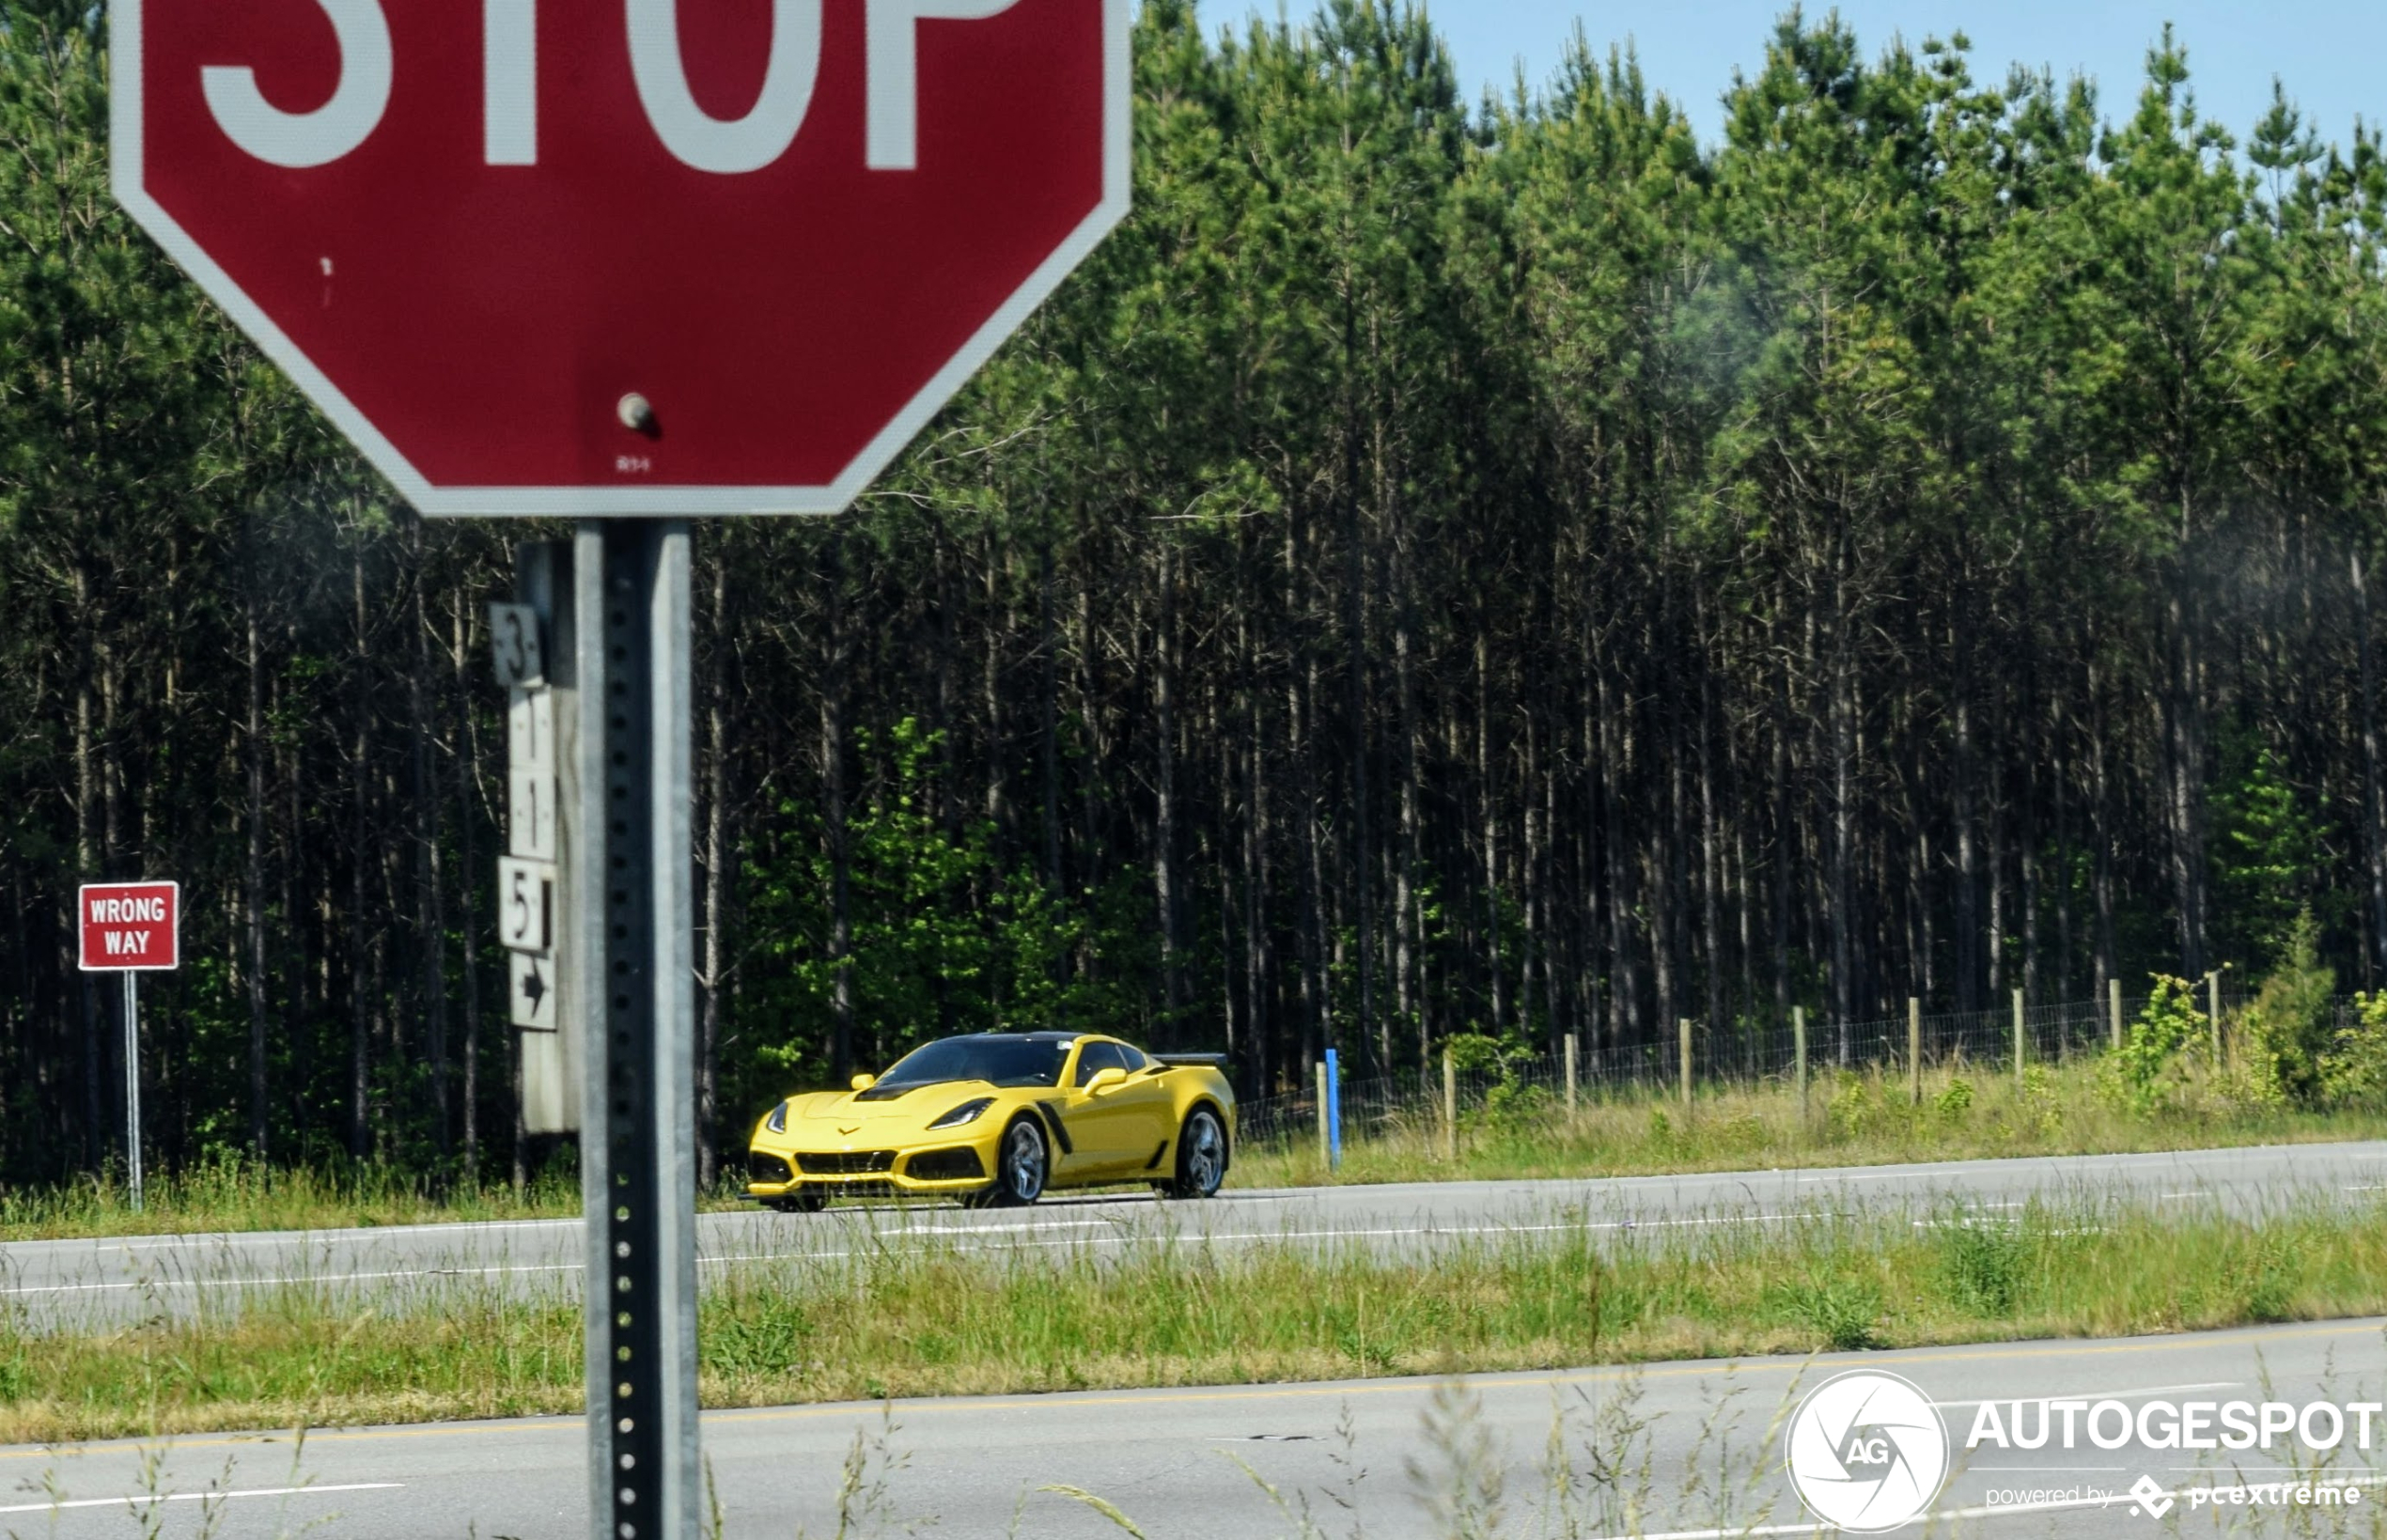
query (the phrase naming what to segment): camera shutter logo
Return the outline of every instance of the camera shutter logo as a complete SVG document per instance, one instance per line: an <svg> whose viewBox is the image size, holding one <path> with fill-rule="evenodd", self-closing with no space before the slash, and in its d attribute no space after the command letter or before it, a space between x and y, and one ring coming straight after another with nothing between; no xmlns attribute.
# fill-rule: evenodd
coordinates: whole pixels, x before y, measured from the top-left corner
<svg viewBox="0 0 2387 1540"><path fill-rule="evenodd" d="M1787 1467L1794 1486L1811 1513L1826 1523L1854 1533L1880 1533L1899 1528L1923 1515L1936 1498L1948 1472L1951 1453L1945 1427L1929 1398L1912 1383L1893 1375L1859 1370L1839 1376L1818 1387L1800 1405L1787 1432Z"/></svg>

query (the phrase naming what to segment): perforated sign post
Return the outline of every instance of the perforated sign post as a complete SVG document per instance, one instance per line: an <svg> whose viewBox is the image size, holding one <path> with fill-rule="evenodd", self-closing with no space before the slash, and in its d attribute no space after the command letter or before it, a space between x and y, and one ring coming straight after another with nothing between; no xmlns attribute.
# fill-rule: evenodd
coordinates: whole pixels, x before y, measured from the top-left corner
<svg viewBox="0 0 2387 1540"><path fill-rule="evenodd" d="M582 520L569 546L525 548L519 601L491 614L514 752L501 899L526 1081L577 1077L581 1095L543 1104L544 1126L580 1128L586 1208L592 1534L610 1540L694 1536L700 1507L694 1412L689 516L841 512L1124 215L1129 205L1131 0L772 0L768 6L623 0L577 7L512 0L112 0L113 179L117 199L423 513L550 516ZM517 733L552 723L548 759L524 762Z"/></svg>
<svg viewBox="0 0 2387 1540"><path fill-rule="evenodd" d="M133 1209L139 1212L144 1203L139 1072L137 974L143 972L170 972L179 969L179 884L164 881L85 885L79 890L77 906L80 968L86 972L117 972L122 979L128 1197Z"/></svg>

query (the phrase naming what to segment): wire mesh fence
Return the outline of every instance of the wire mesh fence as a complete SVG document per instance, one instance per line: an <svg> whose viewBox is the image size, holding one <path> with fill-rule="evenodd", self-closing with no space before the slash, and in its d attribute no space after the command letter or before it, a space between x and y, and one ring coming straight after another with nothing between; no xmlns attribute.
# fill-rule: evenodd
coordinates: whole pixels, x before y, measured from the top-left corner
<svg viewBox="0 0 2387 1540"><path fill-rule="evenodd" d="M1795 1081L1802 1063L1810 1077L1847 1070L1909 1073L1917 1058L1927 1072L1961 1066L2013 1074L2020 1064L2063 1064L2100 1053L2117 1039L2111 996L2106 1001L2016 1004L1986 1011L1922 1013L1861 1021L1820 1020L1722 1029L1693 1028L1689 1038L1691 1092ZM1497 1067L1454 1070L1448 1092L1461 1116L1502 1100L1593 1100L1683 1091L1683 1040L1679 1031L1665 1040L1616 1047L1579 1044L1571 1082L1563 1050L1512 1057ZM1440 1067L1430 1072L1344 1079L1339 1091L1345 1136L1360 1138L1438 1123L1448 1115ZM1247 1144L1282 1145L1320 1137L1315 1083L1297 1090L1241 1100L1237 1111L1241 1139ZM2124 1031L2146 1010L2149 998L2123 996L2118 1019ZM2252 997L2224 992L2218 1003L2223 1023L2242 1013ZM2335 1006L2338 1027L2352 1025L2353 1004L2342 1000ZM2210 1019L2212 997L2200 986L2193 1004Z"/></svg>

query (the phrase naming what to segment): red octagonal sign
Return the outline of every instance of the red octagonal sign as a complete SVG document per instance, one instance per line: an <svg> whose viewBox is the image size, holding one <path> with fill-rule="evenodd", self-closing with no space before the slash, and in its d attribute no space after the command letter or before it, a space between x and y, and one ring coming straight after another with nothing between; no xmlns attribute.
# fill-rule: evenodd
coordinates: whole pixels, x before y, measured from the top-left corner
<svg viewBox="0 0 2387 1540"><path fill-rule="evenodd" d="M113 180L119 199L424 513L538 515L834 512L845 507L1125 213L1129 203L1129 0L116 0Z"/></svg>

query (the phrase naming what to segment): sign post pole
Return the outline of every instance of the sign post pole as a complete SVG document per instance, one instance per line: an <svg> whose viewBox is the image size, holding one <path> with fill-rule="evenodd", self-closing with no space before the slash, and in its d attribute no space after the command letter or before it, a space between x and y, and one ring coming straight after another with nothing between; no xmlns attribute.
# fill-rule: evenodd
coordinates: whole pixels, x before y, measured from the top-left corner
<svg viewBox="0 0 2387 1540"><path fill-rule="evenodd" d="M132 1211L141 1213L144 1204L137 1015L137 973L129 970L123 973L126 1102L127 1110L128 1191Z"/></svg>
<svg viewBox="0 0 2387 1540"><path fill-rule="evenodd" d="M122 1024L125 1087L127 1197L132 1210L140 1212L145 1202L141 1138L137 972L170 972L179 968L179 885L170 881L83 884L77 891L76 907L80 970L86 972L118 972L122 979Z"/></svg>
<svg viewBox="0 0 2387 1540"><path fill-rule="evenodd" d="M694 1155L690 579L688 525L679 520L585 521L578 526L573 561L578 722L569 893L562 904L568 1006L578 1013L583 1069L582 1162L587 1250L586 1336L592 1540L694 1540L701 1513L695 1363Z"/></svg>

